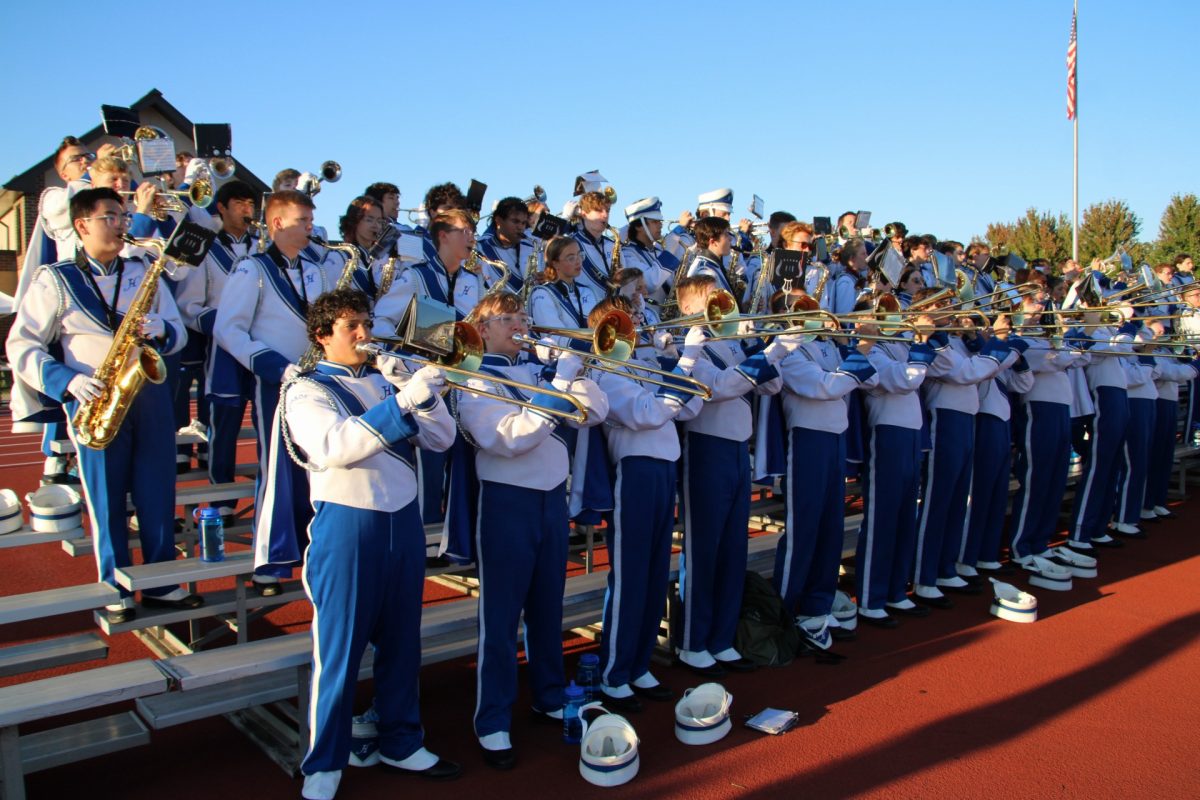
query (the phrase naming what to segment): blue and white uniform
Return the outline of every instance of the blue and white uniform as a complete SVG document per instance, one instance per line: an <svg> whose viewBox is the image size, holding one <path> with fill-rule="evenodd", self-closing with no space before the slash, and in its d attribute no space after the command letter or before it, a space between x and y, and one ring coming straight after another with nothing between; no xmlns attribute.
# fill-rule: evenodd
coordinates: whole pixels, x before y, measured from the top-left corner
<svg viewBox="0 0 1200 800"><path fill-rule="evenodd" d="M941 333L931 337L938 356L928 369L923 389L925 405L930 416L931 448L926 461L923 479L923 497L919 524L914 581L919 593L926 586L930 597L938 597L937 585L961 585L955 565L958 558L971 481L976 413L979 407L978 383L989 380L1016 361L1019 354L1010 350L1009 344L993 336L982 344L977 337L971 345L959 337Z"/></svg>
<svg viewBox="0 0 1200 800"><path fill-rule="evenodd" d="M309 747L300 769L306 774L341 770L347 765L351 743L351 723L359 665L368 642L373 643L380 754L392 761L404 761L423 748L419 709L420 627L425 564L425 536L418 510L414 447L444 450L454 441L455 427L449 412L436 395L418 406L369 366L354 367L321 361L312 373L289 384L282 404L293 443L316 471L311 473L308 490L315 510L303 573L304 587L313 605L312 632L314 651L309 710Z"/></svg>
<svg viewBox="0 0 1200 800"><path fill-rule="evenodd" d="M581 223L572 234L579 245L583 259L581 273L575 280L592 291L595 296L602 298L607 296L611 278L610 271L614 242L602 234L597 238L592 236Z"/></svg>
<svg viewBox="0 0 1200 800"><path fill-rule="evenodd" d="M1019 485L1012 507L1011 552L1014 560L1044 553L1055 530L1066 489L1071 449L1071 410L1075 392L1070 374L1081 369L1091 360L1089 355L1069 349L1054 348L1046 338L1031 337L1024 357L1029 364L1034 381L1031 387L1019 393L1015 411L1015 432L1016 458L1014 469Z"/></svg>
<svg viewBox="0 0 1200 800"><path fill-rule="evenodd" d="M859 293L856 277L844 266L839 263L835 262L829 266L830 276L826 282L822 298L818 298L823 308L836 315L850 314L854 309Z"/></svg>
<svg viewBox="0 0 1200 800"><path fill-rule="evenodd" d="M633 693L628 684L646 688L658 683L648 672L666 599L675 508L676 466L680 453L679 438L673 422L692 419L702 408L702 400L669 387L656 387L636 382L628 369L621 373L597 372L597 384L608 400L609 408L605 431L609 455L615 467L615 504L606 533L610 562L600 653L601 676L604 692L624 697Z"/></svg>
<svg viewBox="0 0 1200 800"><path fill-rule="evenodd" d="M783 382L782 401L788 432L787 469L787 512L785 532L778 545L773 579L788 612L813 620L812 630L821 630L832 609L844 536L844 468L848 422L848 397L856 388L873 388L878 382L875 367L856 349L843 355L837 346L824 338L801 343L777 366Z"/></svg>
<svg viewBox="0 0 1200 800"><path fill-rule="evenodd" d="M693 359L692 376L713 390L697 417L684 424L683 481L684 545L680 563L680 591L684 601L682 650L699 658L695 666L706 666L709 657L719 660L736 660L741 657L733 648L742 596L746 563L751 474L749 443L752 433L752 400L755 395L776 395L783 386L776 369L762 352L749 358L735 341L710 341L695 355L686 348L681 362Z"/></svg>
<svg viewBox="0 0 1200 800"><path fill-rule="evenodd" d="M1143 505L1142 519L1151 514L1157 517L1156 508L1166 508L1171 471L1173 465L1176 433L1179 414L1179 385L1195 380L1200 371L1200 362L1183 360L1171 357L1156 356L1158 374L1155 379L1157 391L1154 432L1150 448L1146 489Z"/></svg>
<svg viewBox="0 0 1200 800"><path fill-rule="evenodd" d="M725 269L721 266L721 261L710 251L706 249L695 253L686 271L686 277L691 277L699 275L711 276L715 279L717 288L733 293L733 289L728 280Z"/></svg>
<svg viewBox="0 0 1200 800"><path fill-rule="evenodd" d="M533 326L561 328L588 328L588 315L601 298L596 296L591 289L577 281L573 281L569 284L561 279L553 282L541 284L532 290L529 300L529 311Z"/></svg>
<svg viewBox="0 0 1200 800"><path fill-rule="evenodd" d="M476 543L479 584L479 626L475 733L489 750L510 748L511 707L516 697L517 625L524 612L526 650L535 708L545 712L555 711L563 705L562 612L568 532L566 485L570 462L570 446L579 426L537 410L463 392L458 398L458 420L466 436L476 444L475 468L479 484ZM607 399L592 381L584 379L565 380L553 377L553 388L570 393L587 409L586 427L603 423L608 410ZM546 386L541 365L521 357L514 361L503 355L487 354L480 371L534 385ZM470 386L528 401L540 407L571 410L567 402L541 394L530 395L479 379L471 379Z"/></svg>
<svg viewBox="0 0 1200 800"><path fill-rule="evenodd" d="M906 602L907 585L911 577L916 536L917 500L920 485L919 464L923 416L919 391L936 353L927 343L913 344L899 340L876 344L866 356L877 372L877 384L865 392L869 433L863 488L864 506L856 556L857 599L860 610L875 616L885 616L885 605Z"/></svg>
<svg viewBox="0 0 1200 800"><path fill-rule="evenodd" d="M28 285L7 341L8 360L21 380L41 394L63 403L69 421L81 405L67 390L76 375L92 376L107 356L115 332L147 273L143 260L117 258L103 265L80 250L74 259L39 267ZM168 386L147 381L132 403L116 437L106 449L93 449L79 444L72 425L68 431L78 454L80 474L90 517L99 580L115 586L114 570L132 565L128 543L127 495L131 496L138 517L143 558L146 564L174 560L174 431ZM148 343L165 356L177 352L186 343L187 333L167 285L160 279L153 310L164 321L164 337ZM161 596L174 591L173 586L145 590L144 595ZM121 588L122 597L131 593Z"/></svg>
<svg viewBox="0 0 1200 800"><path fill-rule="evenodd" d="M304 251L290 261L274 244L265 253L250 255L240 260L226 280L213 328L216 343L253 374L255 425L258 440L259 478L256 496L255 541L257 574L287 576L301 555L300 537L313 513L302 488L308 482L305 471L289 465L296 487L289 507L275 507L272 514L265 513L264 480L272 454L273 441L270 432L286 368L297 363L309 347L305 321L309 303L333 287L323 268Z"/></svg>
<svg viewBox="0 0 1200 800"><path fill-rule="evenodd" d="M1158 389L1155 382L1159 374L1158 359L1150 355L1140 355L1135 358L1121 359L1126 369L1130 420L1122 456L1119 460L1117 478L1117 502L1114 521L1129 526L1136 526L1141 518L1149 465L1149 457L1154 435ZM1148 342L1154 335L1143 328L1135 338L1135 342Z"/></svg>
<svg viewBox="0 0 1200 800"><path fill-rule="evenodd" d="M430 299L455 308L459 319L464 319L476 306L486 290L480 277L460 268L451 275L435 251L427 251L427 261L414 264L396 278L389 292L376 302L374 311L375 321L373 330L376 335L392 337L413 296Z"/></svg>
<svg viewBox="0 0 1200 800"><path fill-rule="evenodd" d="M496 233L489 231L477 239L476 247L482 255L489 259L504 262L508 268L508 275L506 289L517 294L521 293L527 271L529 258L534 255L537 259L536 272L540 273L544 267L544 262L531 236L525 236L513 246L505 246ZM480 265L487 287L492 288L500 278L500 270L482 261Z"/></svg>

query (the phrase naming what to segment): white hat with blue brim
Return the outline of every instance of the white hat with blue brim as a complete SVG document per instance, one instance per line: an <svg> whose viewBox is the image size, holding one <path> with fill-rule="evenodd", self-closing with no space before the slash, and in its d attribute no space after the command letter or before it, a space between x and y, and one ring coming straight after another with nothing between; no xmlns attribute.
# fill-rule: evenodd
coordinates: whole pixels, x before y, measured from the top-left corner
<svg viewBox="0 0 1200 800"><path fill-rule="evenodd" d="M733 190L730 188L721 188L698 195L698 210L723 211L723 212L732 213L733 203Z"/></svg>
<svg viewBox="0 0 1200 800"><path fill-rule="evenodd" d="M624 208L626 219L631 223L640 220L663 220L662 203L658 197L648 197L637 201Z"/></svg>

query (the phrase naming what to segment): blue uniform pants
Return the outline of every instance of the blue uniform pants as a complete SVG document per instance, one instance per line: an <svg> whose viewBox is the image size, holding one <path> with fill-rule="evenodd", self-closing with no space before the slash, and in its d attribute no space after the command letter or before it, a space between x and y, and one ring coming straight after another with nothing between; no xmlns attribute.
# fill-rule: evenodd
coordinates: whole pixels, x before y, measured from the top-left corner
<svg viewBox="0 0 1200 800"><path fill-rule="evenodd" d="M207 426L209 440L208 455L208 474L210 483L215 484L234 482L237 457L236 452L238 440L247 407L253 402L250 397L230 398L214 398L205 404L209 411L207 417ZM222 501L219 505L224 509L233 509L234 501ZM257 414L252 415L257 431L258 418ZM258 434L259 441L264 438L264 434Z"/></svg>
<svg viewBox="0 0 1200 800"><path fill-rule="evenodd" d="M747 443L689 431L686 435L683 455L685 540L680 563L680 590L684 603L682 647L687 651L717 653L732 647L739 618L746 571L751 470Z"/></svg>
<svg viewBox="0 0 1200 800"><path fill-rule="evenodd" d="M606 532L610 561L600 652L603 682L609 686L621 686L644 675L648 670L666 603L674 513L676 466L674 462L641 456L628 456L616 465L615 504Z"/></svg>
<svg viewBox="0 0 1200 800"><path fill-rule="evenodd" d="M546 491L481 480L476 546L479 581L479 628L477 670L477 700L473 724L478 737L511 730L511 708L517 693L517 626L524 611L525 646L535 707L544 712L562 708L565 677L562 655L562 615L569 524L565 485Z"/></svg>
<svg viewBox="0 0 1200 800"><path fill-rule="evenodd" d="M1190 442L1194 433L1200 426L1200 397L1197 397L1198 390L1200 390L1200 378L1196 378L1188 382L1188 398L1186 426L1185 425L1184 436L1185 442Z"/></svg>
<svg viewBox="0 0 1200 800"><path fill-rule="evenodd" d="M368 642L375 644L374 674L380 750L388 758L403 761L422 746L423 738L419 709L420 630L425 562L424 532L415 501L397 512L374 511L318 501L303 573L304 586L313 606L312 633L314 649L309 712L309 748L301 767L305 774L346 768L351 745L353 707L360 663Z"/></svg>
<svg viewBox="0 0 1200 800"><path fill-rule="evenodd" d="M1071 428L1070 407L1064 404L1042 401L1032 401L1022 405L1018 417L1018 490L1013 502L1013 512L1011 552L1014 558L1039 555L1047 549L1049 541L1055 531L1066 488L1071 450Z"/></svg>
<svg viewBox="0 0 1200 800"><path fill-rule="evenodd" d="M1113 510L1116 491L1116 478L1117 462L1121 455L1129 421L1129 409L1126 389L1101 385L1092 391L1092 396L1096 411L1091 430L1090 457L1086 463L1083 475L1077 485L1069 538L1074 543L1089 544L1092 538L1104 535L1107 523Z"/></svg>
<svg viewBox="0 0 1200 800"><path fill-rule="evenodd" d="M870 609L883 609L886 602L899 602L905 599L912 570L916 532L917 500L919 489L920 430L887 425L876 425L871 429L866 455L863 489L863 520L859 533L856 560L856 587L859 606Z"/></svg>
<svg viewBox="0 0 1200 800"><path fill-rule="evenodd" d="M958 561L973 568L979 561L998 561L1007 507L1011 460L1011 438L1009 422L991 414L981 413L975 416L975 449L970 488L969 515L964 517Z"/></svg>
<svg viewBox="0 0 1200 800"><path fill-rule="evenodd" d="M795 427L790 430L787 464L787 512L785 532L777 547L773 581L783 600L785 611L806 616L822 616L831 613L836 588L844 534L845 483L842 470L846 455L846 435Z"/></svg>
<svg viewBox="0 0 1200 800"><path fill-rule="evenodd" d="M926 459L923 486L924 490L918 533L914 582L928 586L935 586L938 578L951 578L956 576L955 562L959 554L963 520L966 515L967 498L970 488L973 457L975 424L974 415L943 408L935 408L930 411L931 450Z"/></svg>
<svg viewBox="0 0 1200 800"><path fill-rule="evenodd" d="M1122 458L1119 462L1115 516L1118 521L1130 525L1138 525L1145 495L1150 453L1154 430L1156 400L1145 398L1129 398L1129 422Z"/></svg>
<svg viewBox="0 0 1200 800"><path fill-rule="evenodd" d="M92 524L92 537L100 581L115 585L114 570L132 565L128 540L129 534L126 497L130 495L137 514L144 564L175 560L174 538L175 476L174 429L168 384L153 384L147 382L134 400L116 436L106 449L99 450L77 445L79 470ZM144 590L143 595L162 596L176 588L170 586ZM69 418L73 417L80 403L72 398L65 406ZM126 598L133 593L121 588L121 595Z"/></svg>
<svg viewBox="0 0 1200 800"><path fill-rule="evenodd" d="M1143 503L1143 509L1151 510L1156 506L1166 506L1173 463L1179 407L1179 402L1159 399L1156 403L1154 426L1149 458L1146 493Z"/></svg>

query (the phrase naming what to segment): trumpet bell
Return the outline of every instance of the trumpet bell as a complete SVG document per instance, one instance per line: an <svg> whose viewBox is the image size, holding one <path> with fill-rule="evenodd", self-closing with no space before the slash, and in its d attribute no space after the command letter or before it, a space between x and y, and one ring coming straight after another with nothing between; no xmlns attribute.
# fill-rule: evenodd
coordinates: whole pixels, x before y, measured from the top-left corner
<svg viewBox="0 0 1200 800"><path fill-rule="evenodd" d="M611 186L606 186L603 190L604 197L610 205L615 205L617 198L617 191Z"/></svg>
<svg viewBox="0 0 1200 800"><path fill-rule="evenodd" d="M440 364L468 372L478 372L484 351L484 342L476 327L467 322L457 321L454 325L452 352L448 355L438 359ZM460 373L449 373L446 377L451 382L459 384L465 383L468 377Z"/></svg>
<svg viewBox="0 0 1200 800"><path fill-rule="evenodd" d="M236 165L232 158L214 158L209 160L209 168L215 178L219 180L225 180L233 177L236 171Z"/></svg>
<svg viewBox="0 0 1200 800"><path fill-rule="evenodd" d="M197 179L188 189L188 195L189 199L194 206L201 208L206 208L212 203L214 195L211 182L204 179Z"/></svg>
<svg viewBox="0 0 1200 800"><path fill-rule="evenodd" d="M604 317L596 329L593 339L593 353L619 361L628 361L636 346L636 331L631 317L623 311L615 309Z"/></svg>
<svg viewBox="0 0 1200 800"><path fill-rule="evenodd" d="M327 160L321 165L320 172L322 181L329 183L334 183L340 180L342 173L342 169L337 161Z"/></svg>

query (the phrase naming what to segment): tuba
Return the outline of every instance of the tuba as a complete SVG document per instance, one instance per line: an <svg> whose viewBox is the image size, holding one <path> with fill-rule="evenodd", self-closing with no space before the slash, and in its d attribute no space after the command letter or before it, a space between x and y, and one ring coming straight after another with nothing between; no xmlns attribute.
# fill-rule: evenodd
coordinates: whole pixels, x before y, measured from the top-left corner
<svg viewBox="0 0 1200 800"><path fill-rule="evenodd" d="M155 260L147 269L117 331L107 354L92 376L106 385L97 400L80 405L72 421L78 443L93 449L104 450L115 438L133 402L145 383L162 384L167 376L166 365L161 355L154 349L145 345L140 330L143 320L155 303L160 278L167 264L166 243L157 238L139 239L125 236L127 243L155 252Z"/></svg>

